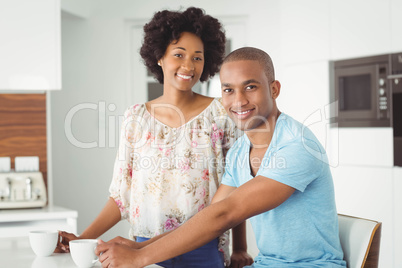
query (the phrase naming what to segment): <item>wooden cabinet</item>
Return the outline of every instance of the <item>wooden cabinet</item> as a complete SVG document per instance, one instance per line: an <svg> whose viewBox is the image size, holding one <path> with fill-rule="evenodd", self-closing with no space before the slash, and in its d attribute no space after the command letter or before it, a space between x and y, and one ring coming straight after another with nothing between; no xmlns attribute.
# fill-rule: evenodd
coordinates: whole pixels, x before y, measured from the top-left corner
<svg viewBox="0 0 402 268"><path fill-rule="evenodd" d="M60 22L61 18L60 11L60 0L0 0L0 90L48 90L61 89L61 58L60 33L61 35Z"/></svg>

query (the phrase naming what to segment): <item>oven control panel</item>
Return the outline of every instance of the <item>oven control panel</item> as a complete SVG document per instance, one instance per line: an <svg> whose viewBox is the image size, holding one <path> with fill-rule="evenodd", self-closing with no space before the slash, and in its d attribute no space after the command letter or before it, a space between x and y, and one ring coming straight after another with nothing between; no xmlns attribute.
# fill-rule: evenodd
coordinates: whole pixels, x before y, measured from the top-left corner
<svg viewBox="0 0 402 268"><path fill-rule="evenodd" d="M389 118L389 107L388 98L389 92L388 88L389 88L387 81L387 66L385 65L380 65L378 71L379 69L378 78L378 82L377 86L378 88L378 106L377 104L378 110L378 118L380 119L385 118Z"/></svg>

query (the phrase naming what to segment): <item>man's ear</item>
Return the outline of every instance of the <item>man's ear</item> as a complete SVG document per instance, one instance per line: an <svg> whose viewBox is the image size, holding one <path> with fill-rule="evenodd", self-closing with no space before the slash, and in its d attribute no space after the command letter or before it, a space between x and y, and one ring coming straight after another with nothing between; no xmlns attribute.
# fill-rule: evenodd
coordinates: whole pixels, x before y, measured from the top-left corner
<svg viewBox="0 0 402 268"><path fill-rule="evenodd" d="M271 96L274 100L275 99L279 96L280 92L281 86L280 82L277 80L276 80L271 83Z"/></svg>

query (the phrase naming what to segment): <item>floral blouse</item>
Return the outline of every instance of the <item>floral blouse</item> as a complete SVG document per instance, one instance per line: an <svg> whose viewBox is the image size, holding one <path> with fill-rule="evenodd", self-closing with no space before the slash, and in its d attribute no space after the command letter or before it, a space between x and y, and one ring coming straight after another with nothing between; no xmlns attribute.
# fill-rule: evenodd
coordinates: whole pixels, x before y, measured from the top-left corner
<svg viewBox="0 0 402 268"><path fill-rule="evenodd" d="M116 202L121 212L122 219L127 219L131 224L130 236L133 240L137 236L150 238L170 230L175 229L205 207L209 205L221 181L224 170L224 158L227 151L241 133L227 115L223 107L220 99L214 99L209 106L193 119L177 128L170 127L160 122L149 113L144 104L138 104L130 107L125 113L122 127L118 154L115 162L113 178L110 187L110 195ZM220 238L220 250L226 253L225 258L231 257L228 253L228 241L226 235Z"/></svg>

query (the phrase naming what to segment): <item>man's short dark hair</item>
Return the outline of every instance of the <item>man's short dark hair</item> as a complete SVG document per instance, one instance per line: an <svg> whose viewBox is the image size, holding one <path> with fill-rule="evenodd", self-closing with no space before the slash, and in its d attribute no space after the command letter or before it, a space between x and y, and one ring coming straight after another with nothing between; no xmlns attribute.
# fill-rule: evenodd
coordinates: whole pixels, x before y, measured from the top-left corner
<svg viewBox="0 0 402 268"><path fill-rule="evenodd" d="M223 63L242 60L250 60L259 62L260 64L264 69L264 71L270 83L274 81L275 79L275 75L273 63L271 58L267 53L260 49L252 47L245 47L235 50L228 55L225 58Z"/></svg>

